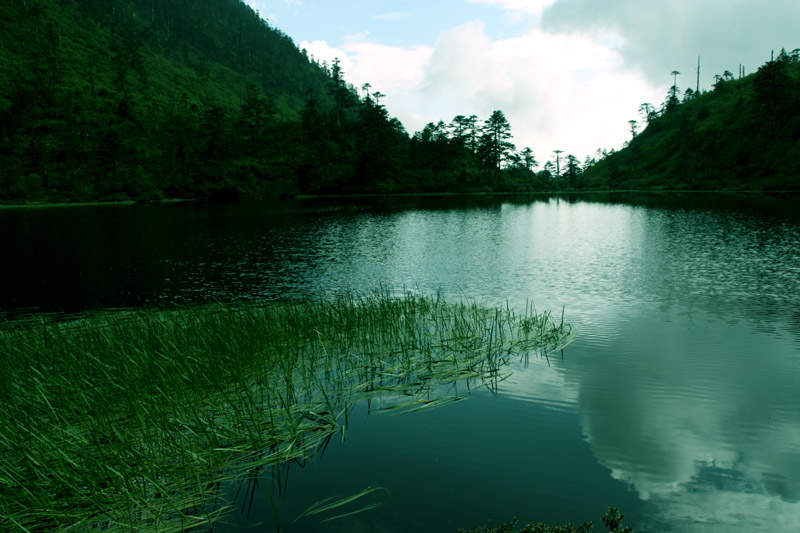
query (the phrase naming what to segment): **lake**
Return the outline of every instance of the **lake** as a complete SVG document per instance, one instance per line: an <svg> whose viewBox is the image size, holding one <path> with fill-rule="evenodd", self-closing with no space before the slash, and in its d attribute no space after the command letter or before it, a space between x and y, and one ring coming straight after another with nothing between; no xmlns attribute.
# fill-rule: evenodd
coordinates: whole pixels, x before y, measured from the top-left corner
<svg viewBox="0 0 800 533"><path fill-rule="evenodd" d="M448 531L502 523L517 515L521 522L597 522L610 504L626 513L625 523L643 531L798 531L800 526L800 202L797 197L700 193L310 200L264 202L1 209L0 313L4 316L197 302L310 297L386 288L523 309L528 301L577 327L577 339L562 352L513 364L513 375L496 391L459 389L466 400L433 411L395 416L372 413L362 404L352 412L344 441L334 439L323 455L221 490L238 507L215 531L274 529L272 495L284 531ZM309 505L328 496L356 494L370 485L384 488L368 496L376 509L320 524L318 518L293 521Z"/></svg>

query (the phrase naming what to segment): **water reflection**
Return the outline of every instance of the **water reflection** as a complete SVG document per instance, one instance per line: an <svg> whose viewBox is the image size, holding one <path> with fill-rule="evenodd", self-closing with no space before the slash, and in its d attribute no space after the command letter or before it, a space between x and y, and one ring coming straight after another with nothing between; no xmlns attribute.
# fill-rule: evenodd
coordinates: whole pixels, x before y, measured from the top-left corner
<svg viewBox="0 0 800 533"><path fill-rule="evenodd" d="M461 490L463 463L490 465L470 471L484 481L468 504L415 499L413 480L396 481L409 508L429 506L433 516L446 505L477 521L507 519L514 514L557 521L597 519L607 504L626 505L644 530L673 531L800 530L800 293L800 221L797 199L708 195L582 196L567 198L379 199L352 203L311 201L283 204L201 205L0 212L9 259L0 263L0 307L7 312L20 307L66 310L170 301L320 295L382 286L443 294L446 298L473 297L485 303L523 308L531 298L539 309L561 313L578 328L578 340L560 357L520 365L496 398L465 402L444 410L450 415L436 422L370 421L333 455L341 459L321 462L316 474L298 475L295 496L364 463L355 492L378 482L371 478L399 476L414 460L426 465L434 449L454 459L426 489L437 494ZM363 459L393 442L405 442L409 456L389 465ZM473 427L504 438L465 437L462 427ZM522 457L524 466L504 467L493 458ZM634 489L642 508L627 499L621 485ZM597 491L578 496L575 487L590 482ZM542 456L525 457L525 446L536 446ZM546 469L547 482L530 481ZM546 515L551 504L563 512ZM562 461L551 460L567 449Z"/></svg>
<svg viewBox="0 0 800 533"><path fill-rule="evenodd" d="M800 428L797 424L800 402L794 392L800 380L797 352L792 334L759 335L747 320L723 321L710 313L694 309L689 316L678 317L655 313L630 322L626 335L609 344L586 346L581 361L564 374L578 389L584 430L600 462L612 470L614 477L631 483L643 499L654 501L659 512L650 526L655 530L702 530L709 531L796 530L800 519Z"/></svg>

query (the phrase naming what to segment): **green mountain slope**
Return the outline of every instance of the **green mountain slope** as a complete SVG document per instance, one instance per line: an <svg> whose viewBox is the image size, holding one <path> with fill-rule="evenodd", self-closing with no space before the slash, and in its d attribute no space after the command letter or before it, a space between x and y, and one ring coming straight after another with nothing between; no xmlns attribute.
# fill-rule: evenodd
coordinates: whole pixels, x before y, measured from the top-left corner
<svg viewBox="0 0 800 533"><path fill-rule="evenodd" d="M199 143L214 123L238 120L249 99L258 106L255 111L274 121L299 121L307 99L313 97L323 105L330 105L328 70L309 61L287 36L270 27L240 0L7 0L0 3L0 174L0 198L22 198L40 195L87 199L189 192L186 183L171 183L159 173L199 173L176 160L176 152L192 155L186 144Z"/></svg>
<svg viewBox="0 0 800 533"><path fill-rule="evenodd" d="M0 73L7 82L0 86L0 95L8 107L8 100L20 97L20 91L28 91L28 107L41 102L38 94L49 89L56 92L40 96L57 99L68 97L81 107L90 109L127 95L147 110L156 113L166 113L186 93L186 103L207 107L219 105L231 111L238 108L248 83L256 83L275 100L281 115L298 119L307 93L312 91L319 98L326 94L327 75L298 51L289 37L270 27L239 0L9 0L0 4L0 41L3 54Z"/></svg>
<svg viewBox="0 0 800 533"><path fill-rule="evenodd" d="M535 162L531 149L516 152L505 115L498 109L481 124L476 116L456 116L451 124L429 124L412 138L399 121L389 116L378 92L360 95L347 81L337 60L331 65L313 63L286 35L271 27L240 0L4 0L0 10L0 202L151 200L167 197L234 199L244 196L345 193L525 191L557 188L549 170L534 174Z"/></svg>
<svg viewBox="0 0 800 533"><path fill-rule="evenodd" d="M691 98L652 118L646 128L623 149L609 155L585 171L583 178L586 187L619 189L766 190L800 190L800 63L795 55L782 54L765 64L755 73L740 79L719 79L713 91Z"/></svg>

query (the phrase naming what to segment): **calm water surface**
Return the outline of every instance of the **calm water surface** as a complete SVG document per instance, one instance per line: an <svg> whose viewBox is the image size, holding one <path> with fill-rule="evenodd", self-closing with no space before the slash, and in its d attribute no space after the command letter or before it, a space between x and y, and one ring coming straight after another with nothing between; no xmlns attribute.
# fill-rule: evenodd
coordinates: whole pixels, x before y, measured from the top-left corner
<svg viewBox="0 0 800 533"><path fill-rule="evenodd" d="M11 317L28 312L68 311L189 301L299 297L387 287L522 308L531 299L539 310L561 314L579 329L576 341L561 354L515 366L513 377L497 392L459 390L470 399L429 413L396 416L368 414L364 405L353 412L344 442L334 441L323 455L275 476L230 489L239 509L220 530L273 528L271 491L286 531L445 531L500 523L516 515L524 522L597 522L608 504L623 508L629 522L642 531L800 531L800 208L798 198L641 195L462 199L362 200L358 202L309 201L275 204L133 206L1 210L0 311ZM371 485L389 489L369 496L384 507L324 524L310 518L291 523L306 507L325 496L353 494Z"/></svg>

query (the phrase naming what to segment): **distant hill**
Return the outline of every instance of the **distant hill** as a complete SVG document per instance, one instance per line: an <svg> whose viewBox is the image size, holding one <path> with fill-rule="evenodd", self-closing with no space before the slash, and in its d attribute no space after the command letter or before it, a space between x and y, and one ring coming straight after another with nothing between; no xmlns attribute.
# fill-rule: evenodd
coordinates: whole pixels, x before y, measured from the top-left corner
<svg viewBox="0 0 800 533"><path fill-rule="evenodd" d="M49 103L48 99L70 99L74 106L89 111L126 96L150 113L169 113L182 99L184 104L207 108L217 105L229 111L238 110L248 83L256 83L274 103L280 116L298 119L308 93L324 99L327 93L327 75L300 52L289 37L269 25L239 0L6 0L0 4L0 41L2 45L0 73L5 81L0 88L0 99L6 112L10 104L32 106Z"/></svg>
<svg viewBox="0 0 800 533"><path fill-rule="evenodd" d="M452 124L429 124L412 138L397 119L390 118L378 92L358 91L349 84L338 60L329 65L314 62L278 29L272 27L240 0L2 0L0 12L0 202L29 203L123 200L151 201L171 196L227 200L248 196L288 196L301 194L503 191L525 191L557 188L549 173L533 173L534 159L530 149L516 153L504 114L497 109L482 125L476 116L456 116Z"/></svg>
<svg viewBox="0 0 800 533"><path fill-rule="evenodd" d="M736 80L730 73L720 77L711 92L690 96L682 102L670 99L671 91L661 113L652 113L646 128L629 142L628 146L607 156L584 171L582 182L584 187L617 189L746 190L800 190L800 63L797 52L790 54L782 52L777 58L766 63L755 73Z"/></svg>
<svg viewBox="0 0 800 533"><path fill-rule="evenodd" d="M215 136L248 127L246 113L253 127L286 121L299 122L308 99L314 99L322 108L331 105L329 68L310 61L285 34L270 26L240 0L5 0L0 3L0 172L0 199L28 198L105 199L197 194L198 184L213 173L214 157L202 151L226 148Z"/></svg>

